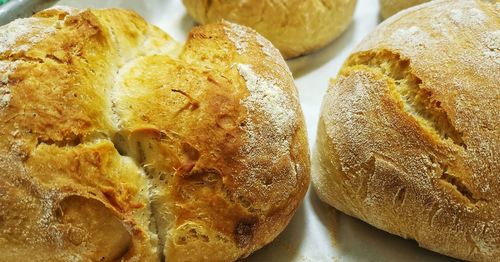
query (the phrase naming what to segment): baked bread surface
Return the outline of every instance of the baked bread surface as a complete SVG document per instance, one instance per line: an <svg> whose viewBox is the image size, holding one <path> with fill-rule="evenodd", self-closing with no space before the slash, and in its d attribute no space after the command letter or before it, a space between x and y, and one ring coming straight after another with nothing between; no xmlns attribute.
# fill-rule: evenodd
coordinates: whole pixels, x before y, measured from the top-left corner
<svg viewBox="0 0 500 262"><path fill-rule="evenodd" d="M131 11L116 9L86 10L58 7L43 11L30 18L16 20L0 29L0 261L230 261L247 256L276 237L288 223L307 190L309 179L309 156L304 122L292 76L278 51L253 30L225 22L193 29L184 47Z"/></svg>
<svg viewBox="0 0 500 262"><path fill-rule="evenodd" d="M320 198L345 213L363 220L379 228L402 237L414 239L423 247L454 257L474 261L497 261L500 256L500 51L500 9L498 4L471 0L463 1L439 0L406 10L384 22L360 44L346 62L338 76L331 84L324 98L313 160L313 185Z"/></svg>
<svg viewBox="0 0 500 262"><path fill-rule="evenodd" d="M380 14L383 19L386 19L402 10L427 2L431 1L429 0L379 0L380 6Z"/></svg>
<svg viewBox="0 0 500 262"><path fill-rule="evenodd" d="M223 19L253 28L272 42L280 51L285 58L291 58L312 52L324 46L336 38L348 27L351 22L357 0L277 0L235 0L231 1L219 0L183 0L184 5L191 16L198 22L202 24L217 22Z"/></svg>

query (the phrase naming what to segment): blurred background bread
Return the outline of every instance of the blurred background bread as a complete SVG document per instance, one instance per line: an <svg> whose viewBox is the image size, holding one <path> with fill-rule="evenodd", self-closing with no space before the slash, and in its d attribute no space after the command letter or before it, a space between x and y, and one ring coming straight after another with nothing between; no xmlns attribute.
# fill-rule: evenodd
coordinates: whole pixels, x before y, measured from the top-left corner
<svg viewBox="0 0 500 262"><path fill-rule="evenodd" d="M443 254L470 261L497 261L500 256L500 80L500 25L498 5L478 0L438 0L409 9L385 21L361 43L345 63L336 79L332 81L323 102L313 160L313 185L320 198L344 213L354 216L388 232L416 240L421 246Z"/></svg>
<svg viewBox="0 0 500 262"><path fill-rule="evenodd" d="M385 19L395 14L400 11L411 7L417 5L430 1L431 0L379 0L380 6L380 13L382 18Z"/></svg>
<svg viewBox="0 0 500 262"><path fill-rule="evenodd" d="M268 39L277 47L285 58L290 58L309 53L324 46L340 35L348 26L351 22L357 0L282 0L277 1L265 0L236 0L232 1L218 0L182 0L189 13L197 22L203 24L220 21L222 19L251 27Z"/></svg>
<svg viewBox="0 0 500 262"><path fill-rule="evenodd" d="M231 261L247 255L273 240L287 225L305 194L309 181L309 158L304 122L292 76L279 53L269 42L252 30L226 22L193 29L184 48L159 29L149 24L133 12L118 9L86 10L59 7L43 11L30 18L16 20L0 29L0 209L0 261Z"/></svg>

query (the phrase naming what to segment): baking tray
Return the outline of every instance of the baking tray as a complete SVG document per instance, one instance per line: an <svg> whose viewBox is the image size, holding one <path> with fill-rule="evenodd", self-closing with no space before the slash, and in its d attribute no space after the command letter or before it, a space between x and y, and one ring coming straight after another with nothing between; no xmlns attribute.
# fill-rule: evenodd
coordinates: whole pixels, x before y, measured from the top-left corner
<svg viewBox="0 0 500 262"><path fill-rule="evenodd" d="M57 0L11 0L6 2L3 0L0 5L0 25L6 24L12 20L21 17L31 16L33 14L38 11L48 7L59 1Z"/></svg>
<svg viewBox="0 0 500 262"><path fill-rule="evenodd" d="M415 241L407 240L379 230L361 221L345 215L321 202L313 191L309 190L307 196L289 225L272 243L242 261L248 262L267 261L293 261L297 262L316 261L425 261L431 262L458 261L419 247ZM358 0L353 22L342 36L326 47L312 54L294 59L287 62L293 72L300 95L301 104L305 115L311 149L314 145L321 101L328 85L329 79L335 76L351 51L380 21L378 13L378 0ZM180 0L89 0L85 1L75 0L62 0L58 4L82 8L91 7L122 7L135 10L150 22L158 26L180 41L184 41L191 27L195 25L194 21L188 16Z"/></svg>

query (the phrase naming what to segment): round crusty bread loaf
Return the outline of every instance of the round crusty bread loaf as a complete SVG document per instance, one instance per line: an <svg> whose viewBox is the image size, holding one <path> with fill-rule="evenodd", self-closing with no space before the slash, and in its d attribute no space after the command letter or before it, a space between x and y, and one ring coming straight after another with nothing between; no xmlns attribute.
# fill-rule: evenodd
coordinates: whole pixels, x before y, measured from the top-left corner
<svg viewBox="0 0 500 262"><path fill-rule="evenodd" d="M380 14L384 20L400 11L411 7L417 5L427 2L431 1L429 0L379 0L380 6Z"/></svg>
<svg viewBox="0 0 500 262"><path fill-rule="evenodd" d="M69 8L53 8L26 19L19 19L0 29L0 260L5 261L230 261L247 255L271 241L284 229L304 196L309 182L309 157L304 122L292 76L278 51L266 40L252 30L229 23L221 23L193 29L183 49L167 35L132 12L116 9L82 11Z"/></svg>
<svg viewBox="0 0 500 262"><path fill-rule="evenodd" d="M476 261L496 261L500 256L500 33L499 5L473 0L438 0L406 10L384 22L366 38L346 62L336 80L331 83L323 102L313 162L313 185L320 198L346 214L352 215L388 232L416 240L421 246L457 258Z"/></svg>
<svg viewBox="0 0 500 262"><path fill-rule="evenodd" d="M341 34L350 24L357 0L280 0L276 1L270 0L236 0L232 1L222 0L182 0L189 13L197 22L203 24L216 22L222 19L251 27L271 41L280 51L285 58L290 58L309 53L323 47Z"/></svg>

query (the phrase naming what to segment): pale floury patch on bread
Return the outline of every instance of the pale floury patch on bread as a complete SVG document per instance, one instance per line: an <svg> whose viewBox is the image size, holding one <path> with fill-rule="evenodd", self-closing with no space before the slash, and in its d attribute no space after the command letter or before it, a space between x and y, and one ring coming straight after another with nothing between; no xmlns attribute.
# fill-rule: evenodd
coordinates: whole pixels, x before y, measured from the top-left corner
<svg viewBox="0 0 500 262"><path fill-rule="evenodd" d="M66 7L56 7L40 12L31 18L18 20L0 28L0 178L0 261L232 261L246 256L273 240L287 225L305 194L309 183L309 158L305 126L292 76L279 52L253 30L226 22L194 28L183 47L159 29L149 24L133 12L119 9L82 10Z"/></svg>
<svg viewBox="0 0 500 262"><path fill-rule="evenodd" d="M421 246L451 256L472 261L495 261L500 255L500 154L500 91L499 87L500 71L497 31L500 25L499 12L495 5L486 1L462 1L438 0L403 11L384 22L360 44L346 62L328 90L323 102L314 157L313 176L314 187L321 199L348 214L359 218L377 227L402 237L415 239Z"/></svg>
<svg viewBox="0 0 500 262"><path fill-rule="evenodd" d="M232 1L214 0L183 0L184 5L191 16L198 22L202 24L217 22L223 19L253 28L273 43L281 52L285 58L291 58L312 52L326 45L341 34L351 22L357 0L281 0L277 1L269 0L236 0ZM243 42L238 47L238 51L245 46Z"/></svg>
<svg viewBox="0 0 500 262"><path fill-rule="evenodd" d="M0 52L7 52L26 51L28 48L44 39L49 35L55 32L56 28L54 27L55 25L48 26L47 24L39 23L40 21L35 18L25 18L21 19L18 19L4 26L2 31L0 34Z"/></svg>
<svg viewBox="0 0 500 262"><path fill-rule="evenodd" d="M228 22L230 23L226 23L225 32L228 37L237 49L237 51L240 55L246 53L248 50L248 41L252 42L257 41L265 55L265 58L269 60L274 63L278 64L282 66L284 70L289 72L288 66L280 53L272 44L272 43L254 30L248 27L243 26Z"/></svg>

